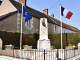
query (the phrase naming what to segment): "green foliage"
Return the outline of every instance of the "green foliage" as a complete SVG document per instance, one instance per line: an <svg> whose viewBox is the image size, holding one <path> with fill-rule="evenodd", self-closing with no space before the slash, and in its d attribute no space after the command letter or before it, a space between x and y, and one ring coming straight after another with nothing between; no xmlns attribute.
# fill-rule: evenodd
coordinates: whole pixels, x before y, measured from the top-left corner
<svg viewBox="0 0 80 60"><path fill-rule="evenodd" d="M10 44L14 45L16 47L20 47L20 33L14 32L12 32L0 31L0 37L3 41L3 46ZM28 33L30 34L24 33L22 35L22 48L23 46L23 45L27 45L31 46L32 44L33 48L37 48L37 41L39 38L39 34L37 34L33 33L35 34Z"/></svg>
<svg viewBox="0 0 80 60"><path fill-rule="evenodd" d="M51 42L51 45L55 46L57 48L61 48L61 34L59 33L52 33L54 34L50 34L48 35ZM63 48L65 48L66 44L66 34L64 33L62 34L63 38L62 37L63 44Z"/></svg>
<svg viewBox="0 0 80 60"><path fill-rule="evenodd" d="M19 47L20 45L20 33L14 32L12 32L0 31L0 38L1 38L3 42L3 46L10 44L14 45L15 47ZM26 39L23 33L23 39L22 40L24 45L25 43L24 42L27 38ZM26 41L26 43L27 43L27 42Z"/></svg>
<svg viewBox="0 0 80 60"><path fill-rule="evenodd" d="M37 42L36 38L37 40L36 34L27 34L28 41L28 45L32 45L34 49L35 48L36 50L37 46ZM38 34L37 33L37 35L38 35Z"/></svg>
<svg viewBox="0 0 80 60"><path fill-rule="evenodd" d="M0 31L0 37L3 41L3 46L9 44L11 44L15 46L16 47L20 47L20 33L16 32L12 32ZM64 33L62 35L63 48L65 48L67 45L72 44L70 45L75 45L75 47L78 43L79 41L80 43L80 34L78 33L66 33L68 34ZM31 46L32 44L33 48L35 48L36 50L37 46L37 42L39 39L39 34L35 33L23 33L22 36L22 47L23 45L27 45ZM51 46L55 46L53 47L60 49L61 47L61 34L59 33L52 33L48 34L48 36L49 40L50 38Z"/></svg>
<svg viewBox="0 0 80 60"><path fill-rule="evenodd" d="M48 35L51 42L51 45L55 46L57 48L61 47L60 46L60 34L50 34Z"/></svg>
<svg viewBox="0 0 80 60"><path fill-rule="evenodd" d="M77 45L80 41L80 34L78 33L68 33L67 36L68 40L67 38L68 44L71 44L77 46Z"/></svg>

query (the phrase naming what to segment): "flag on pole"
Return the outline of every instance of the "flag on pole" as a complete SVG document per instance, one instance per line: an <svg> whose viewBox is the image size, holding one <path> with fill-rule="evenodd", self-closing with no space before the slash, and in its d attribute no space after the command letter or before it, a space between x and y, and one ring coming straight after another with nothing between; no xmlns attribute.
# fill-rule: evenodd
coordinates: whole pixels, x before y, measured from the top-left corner
<svg viewBox="0 0 80 60"><path fill-rule="evenodd" d="M65 17L66 18L70 19L73 14L72 12L66 9L61 6L61 15Z"/></svg>
<svg viewBox="0 0 80 60"><path fill-rule="evenodd" d="M26 22L32 18L31 14L27 11L25 7L23 5L23 17L25 17L25 22Z"/></svg>

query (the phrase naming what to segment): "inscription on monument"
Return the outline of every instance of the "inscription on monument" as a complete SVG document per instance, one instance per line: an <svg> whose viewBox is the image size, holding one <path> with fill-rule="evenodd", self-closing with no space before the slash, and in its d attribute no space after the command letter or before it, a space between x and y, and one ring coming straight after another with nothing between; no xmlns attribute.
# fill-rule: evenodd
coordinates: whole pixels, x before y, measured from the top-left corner
<svg viewBox="0 0 80 60"><path fill-rule="evenodd" d="M41 40L43 41L39 42L40 50L45 50L43 49L48 50L50 49L50 42L45 40Z"/></svg>
<svg viewBox="0 0 80 60"><path fill-rule="evenodd" d="M46 35L48 34L44 31L48 31L47 30L45 27L41 34L42 35Z"/></svg>

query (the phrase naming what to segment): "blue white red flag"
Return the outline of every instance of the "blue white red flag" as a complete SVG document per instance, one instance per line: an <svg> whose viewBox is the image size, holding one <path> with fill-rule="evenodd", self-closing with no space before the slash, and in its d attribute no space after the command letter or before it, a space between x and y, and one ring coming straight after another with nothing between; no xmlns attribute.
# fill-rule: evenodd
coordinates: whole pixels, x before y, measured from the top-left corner
<svg viewBox="0 0 80 60"><path fill-rule="evenodd" d="M61 15L65 17L66 18L70 19L73 14L72 12L66 9L61 6Z"/></svg>

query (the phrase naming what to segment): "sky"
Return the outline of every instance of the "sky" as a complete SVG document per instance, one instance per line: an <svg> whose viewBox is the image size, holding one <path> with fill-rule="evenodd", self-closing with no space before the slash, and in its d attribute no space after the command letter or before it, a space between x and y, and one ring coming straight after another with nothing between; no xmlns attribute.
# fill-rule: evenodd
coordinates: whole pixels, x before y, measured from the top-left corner
<svg viewBox="0 0 80 60"><path fill-rule="evenodd" d="M72 17L70 19L68 19L62 16L62 22L66 23L66 24L69 24L69 25L73 26L79 29L80 30L80 0L26 0L27 4L26 5L34 9L39 11L38 11L43 12L43 9L45 9L48 8L48 14L50 17L52 13L54 14L54 18L56 18L57 19L60 20L60 4L61 4L61 6L63 6L65 8L70 11L73 12L73 14ZM18 0L15 0L15 1L18 1ZM51 8L51 7L53 7ZM58 2L58 3L57 2ZM57 4L56 3L57 3Z"/></svg>

